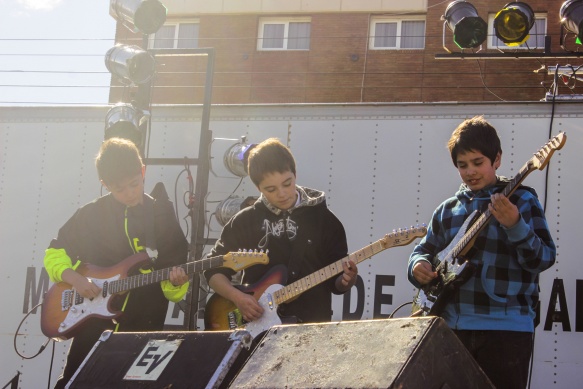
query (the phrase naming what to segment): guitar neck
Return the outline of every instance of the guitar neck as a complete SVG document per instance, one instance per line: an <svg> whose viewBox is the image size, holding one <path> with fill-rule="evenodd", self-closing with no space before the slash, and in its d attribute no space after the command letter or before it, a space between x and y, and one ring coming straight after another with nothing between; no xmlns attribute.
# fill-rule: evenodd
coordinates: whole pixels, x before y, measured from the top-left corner
<svg viewBox="0 0 583 389"><path fill-rule="evenodd" d="M451 252L453 258L466 251L471 247L476 237L483 229L491 219L492 215L489 209L486 209L468 229L464 235L454 247ZM525 164L510 182L506 186L501 193L506 197L509 197L517 189L519 185L531 171L535 170L529 161Z"/></svg>
<svg viewBox="0 0 583 389"><path fill-rule="evenodd" d="M344 271L342 264L351 260L357 264L375 255L389 247L383 238L329 265L274 292L274 299L279 305L295 298L304 292L339 274Z"/></svg>
<svg viewBox="0 0 583 389"><path fill-rule="evenodd" d="M152 271L148 273L131 276L118 280L109 282L108 291L109 294L114 294L126 291L170 279L170 272L172 268L163 269ZM224 261L223 256L217 256L209 258L195 261L176 266L184 269L187 275L213 268L222 266Z"/></svg>

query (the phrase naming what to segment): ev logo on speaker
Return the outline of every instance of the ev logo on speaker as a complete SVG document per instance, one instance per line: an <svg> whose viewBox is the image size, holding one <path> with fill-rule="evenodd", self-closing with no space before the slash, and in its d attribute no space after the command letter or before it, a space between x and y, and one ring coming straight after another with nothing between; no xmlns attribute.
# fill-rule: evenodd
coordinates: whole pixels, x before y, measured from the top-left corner
<svg viewBox="0 0 583 389"><path fill-rule="evenodd" d="M180 345L183 339L177 339L175 340L150 340L136 359L124 377L124 380L141 380L156 381L160 375L164 370Z"/></svg>

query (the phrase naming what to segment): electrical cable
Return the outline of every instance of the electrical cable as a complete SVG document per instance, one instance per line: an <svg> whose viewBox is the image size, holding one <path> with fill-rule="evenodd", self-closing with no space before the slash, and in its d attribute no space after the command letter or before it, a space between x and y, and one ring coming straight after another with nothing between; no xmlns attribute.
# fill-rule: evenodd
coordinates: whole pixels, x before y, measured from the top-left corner
<svg viewBox="0 0 583 389"><path fill-rule="evenodd" d="M490 89L486 84L484 78L481 65L479 61L480 60L476 60L477 65L478 63L480 78L483 85L486 89L487 91L500 100L504 102L506 102L506 101L491 90Z"/></svg>
<svg viewBox="0 0 583 389"><path fill-rule="evenodd" d="M392 319L397 311L404 307L408 305L412 305L413 303L413 301L409 301L402 304L395 308L391 313L388 318L391 319Z"/></svg>
<svg viewBox="0 0 583 389"><path fill-rule="evenodd" d="M14 335L13 342L14 350L21 358L29 360L34 358L41 354L45 349L48 344L51 340L51 338L47 338L47 340L44 345L42 345L37 353L31 356L26 356L19 352L16 342L17 338L19 334L19 330L26 319L32 312L42 305L42 303L38 303L38 304L29 310L20 322L18 326Z"/></svg>

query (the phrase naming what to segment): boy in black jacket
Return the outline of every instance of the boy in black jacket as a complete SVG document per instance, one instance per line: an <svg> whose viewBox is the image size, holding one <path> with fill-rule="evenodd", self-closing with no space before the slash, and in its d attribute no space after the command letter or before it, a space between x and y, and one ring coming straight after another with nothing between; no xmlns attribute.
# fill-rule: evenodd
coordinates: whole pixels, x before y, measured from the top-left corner
<svg viewBox="0 0 583 389"><path fill-rule="evenodd" d="M137 147L130 141L119 138L110 138L103 143L96 159L96 166L101 183L111 192L82 207L63 225L45 253L44 264L51 281L69 283L85 300L100 296L101 288L89 278L75 271L83 263L108 268L118 264L135 253L157 249L157 257L152 265L154 269L172 268L168 280L131 290L119 303L124 313L115 324L110 320L92 318L83 323L83 329L76 331L68 353L65 370L54 388L62 388L67 384L103 331L108 329L127 332L140 331L159 331L163 328L169 301L178 302L183 298L189 288L188 277L183 269L177 266L186 262L188 245L181 228L175 216L171 202L166 199L156 200L144 193L144 167Z"/></svg>
<svg viewBox="0 0 583 389"><path fill-rule="evenodd" d="M267 284L289 284L313 273L347 256L347 242L343 225L327 207L324 192L296 185L296 165L291 151L277 139L271 138L261 143L251 150L248 162L249 176L262 195L255 203L236 214L224 228L210 255L222 255L239 249L268 251L270 260L268 266L258 265L246 269L242 281L260 288ZM316 286L310 287L294 300L280 306L281 316L292 316L303 322L329 322L332 316L331 303L331 293L339 294L347 292L355 283L357 278L357 267L353 261L344 262L340 274ZM205 272L209 285L218 294L235 305L244 322L250 322L260 319L264 315L273 315L273 312L266 312L258 302L261 292L254 295L243 292L231 284L231 277L235 273L228 269L214 269ZM227 329L211 319L206 322L207 329ZM286 276L278 280L276 265L285 270ZM213 307L207 305L207 319Z"/></svg>

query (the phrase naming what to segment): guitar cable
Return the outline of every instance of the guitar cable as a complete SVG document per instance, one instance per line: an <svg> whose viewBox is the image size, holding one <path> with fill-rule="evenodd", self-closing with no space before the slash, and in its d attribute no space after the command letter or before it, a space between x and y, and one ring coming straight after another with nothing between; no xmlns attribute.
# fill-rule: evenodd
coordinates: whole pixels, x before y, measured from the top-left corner
<svg viewBox="0 0 583 389"><path fill-rule="evenodd" d="M22 358L27 360L35 358L43 352L48 344L51 340L51 338L47 338L47 341L42 345L37 353L31 356L26 356L20 353L18 350L16 342L19 331L22 325L28 316L35 310L42 305L42 303L38 303L38 304L29 310L20 322L14 335L13 343L15 352Z"/></svg>
<svg viewBox="0 0 583 389"><path fill-rule="evenodd" d="M413 301L409 301L402 304L395 308L391 313L388 318L391 319L392 319L397 311L404 307L408 305L412 305L413 303ZM409 316L412 317L412 316L413 315Z"/></svg>

